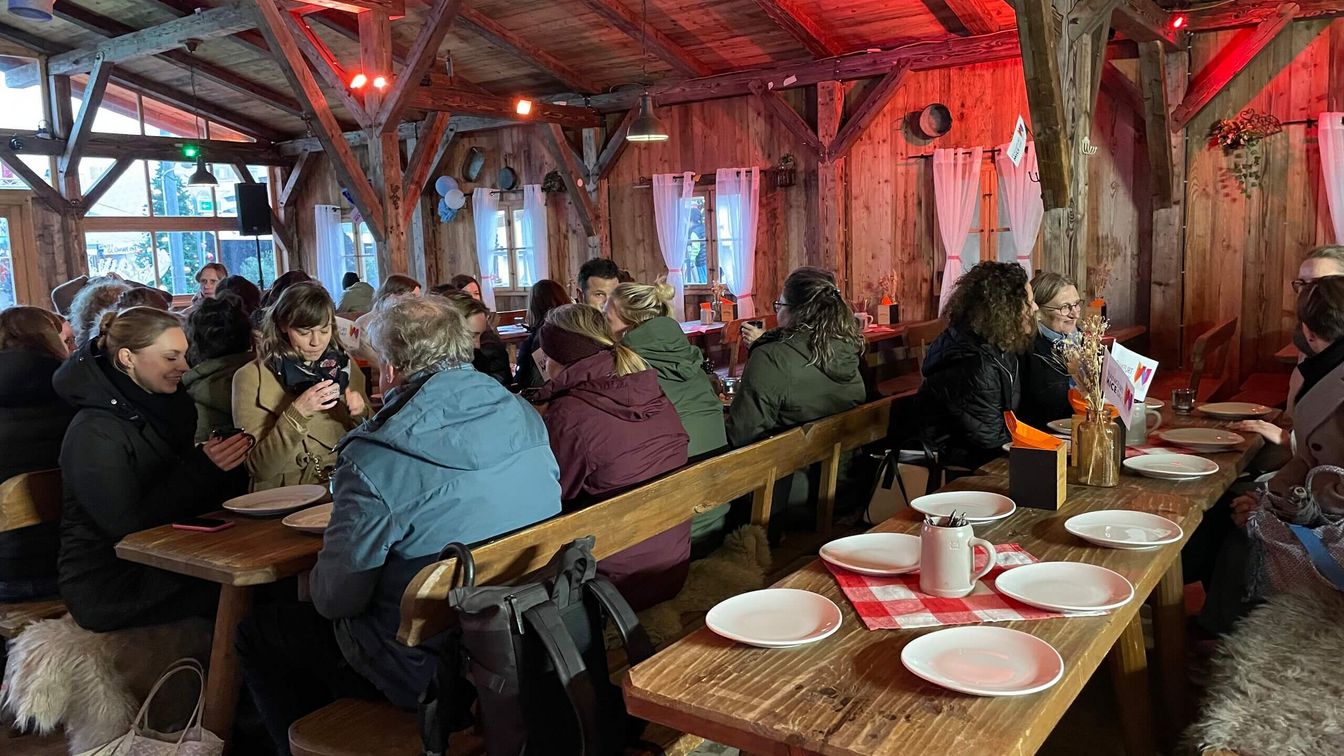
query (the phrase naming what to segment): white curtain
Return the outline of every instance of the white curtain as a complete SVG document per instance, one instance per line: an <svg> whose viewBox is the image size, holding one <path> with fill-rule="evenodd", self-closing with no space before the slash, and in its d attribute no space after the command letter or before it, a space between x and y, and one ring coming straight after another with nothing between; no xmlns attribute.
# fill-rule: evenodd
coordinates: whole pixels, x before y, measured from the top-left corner
<svg viewBox="0 0 1344 756"><path fill-rule="evenodd" d="M719 169L716 173L716 202L717 228L719 232L719 264L724 270L723 281L737 297L736 309L739 319L755 316L753 295L754 291L755 255L759 209L760 169L754 168ZM725 244L724 239L731 240L731 244Z"/></svg>
<svg viewBox="0 0 1344 756"><path fill-rule="evenodd" d="M315 205L315 245L317 278L334 298L338 301L342 292L341 283L344 272L344 241L341 231L341 211L338 205ZM354 271L362 276L364 271Z"/></svg>
<svg viewBox="0 0 1344 756"><path fill-rule="evenodd" d="M672 306L674 318L686 321L684 310L684 283L683 268L689 235L690 216L688 205L694 191L695 181L691 171L680 174L655 174L652 180L652 188L655 222L660 249L667 271L667 281L675 290Z"/></svg>
<svg viewBox="0 0 1344 756"><path fill-rule="evenodd" d="M1031 256L1041 225L1044 211L1040 182L1031 180L1031 175L1039 176L1037 158L1033 142L1028 142L1020 165L1015 166L1007 154L1008 145L1001 145L996 160L1007 216L1009 230L1012 236L1016 260L1024 269L1030 279L1033 271Z"/></svg>
<svg viewBox="0 0 1344 756"><path fill-rule="evenodd" d="M472 208L474 224L476 250L479 269L479 281L483 303L493 310L496 306L493 291L495 279L493 262L495 253L498 201L497 197L490 189L476 188L472 195Z"/></svg>
<svg viewBox="0 0 1344 756"><path fill-rule="evenodd" d="M933 156L934 186L939 231L946 253L939 309L946 306L963 268L961 252L967 238L979 195L979 186L983 148L976 147L969 150L953 149L935 149Z"/></svg>
<svg viewBox="0 0 1344 756"><path fill-rule="evenodd" d="M526 266L532 273L532 282L549 278L549 259L547 218L545 200L540 185L524 185L523 190L523 211L521 229L522 240L527 250Z"/></svg>
<svg viewBox="0 0 1344 756"><path fill-rule="evenodd" d="M1344 113L1337 112L1331 113L1327 112L1319 115L1319 146L1322 162L1322 171L1334 234L1334 243L1344 245Z"/></svg>

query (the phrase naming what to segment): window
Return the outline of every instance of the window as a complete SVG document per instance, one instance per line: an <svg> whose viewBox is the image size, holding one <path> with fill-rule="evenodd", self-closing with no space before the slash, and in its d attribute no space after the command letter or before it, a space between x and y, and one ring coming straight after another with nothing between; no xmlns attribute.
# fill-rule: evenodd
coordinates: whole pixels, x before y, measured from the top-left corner
<svg viewBox="0 0 1344 756"><path fill-rule="evenodd" d="M341 225L344 242L344 252L343 256L344 270L359 273L360 279L376 289L380 284L375 241L367 225L361 221L356 225L350 220L345 220Z"/></svg>
<svg viewBox="0 0 1344 756"><path fill-rule="evenodd" d="M535 273L532 267L532 253L524 234L523 211L519 200L501 200L496 215L495 244L492 265L496 283L494 290L512 290L521 291L530 287L535 283Z"/></svg>
<svg viewBox="0 0 1344 756"><path fill-rule="evenodd" d="M731 251L735 242L730 225L717 211L713 189L696 189L692 197L685 201L690 213L689 229L682 269L684 282L687 287L706 286L723 280L724 272L720 262L725 252Z"/></svg>
<svg viewBox="0 0 1344 756"><path fill-rule="evenodd" d="M962 251L961 257L964 271L968 271L981 261L1016 262L1015 247L1007 223L1006 201L1000 188L996 168L991 155L987 151L980 177L980 201L976 203L968 237Z"/></svg>
<svg viewBox="0 0 1344 756"><path fill-rule="evenodd" d="M0 217L0 309L8 308L18 303L14 256L12 248L10 224L7 218Z"/></svg>

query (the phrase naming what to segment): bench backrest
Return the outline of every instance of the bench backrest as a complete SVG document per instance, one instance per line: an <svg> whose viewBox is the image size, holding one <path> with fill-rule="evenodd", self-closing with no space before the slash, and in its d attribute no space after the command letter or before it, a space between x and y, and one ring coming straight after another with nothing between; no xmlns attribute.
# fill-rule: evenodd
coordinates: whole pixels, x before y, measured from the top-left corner
<svg viewBox="0 0 1344 756"><path fill-rule="evenodd" d="M766 331L777 326L777 316L773 314L749 318L741 318L727 323L721 332L721 340L728 352L728 377L735 377L739 375L738 364L742 362L741 355L742 340L741 335L741 326L752 320L763 320Z"/></svg>
<svg viewBox="0 0 1344 756"><path fill-rule="evenodd" d="M62 491L60 469L54 469L21 474L0 482L0 532L6 532L42 523L55 524L59 522L61 509Z"/></svg>
<svg viewBox="0 0 1344 756"><path fill-rule="evenodd" d="M922 364L930 344L946 329L946 325L940 318L911 324L906 327L905 336L905 342L907 349L907 355L915 360L917 369L922 369Z"/></svg>
<svg viewBox="0 0 1344 756"><path fill-rule="evenodd" d="M835 478L840 452L874 441L886 434L891 403L884 399L689 466L640 487L572 513L562 515L472 549L478 585L505 584L546 566L560 548L578 538L599 533L593 552L600 560L666 531L697 514L750 493L753 498L752 524L767 525L775 480L818 461L826 464L819 506L826 507L834 501ZM456 559L449 559L426 566L411 582L402 598L399 640L412 647L447 628L452 618L446 599L454 583Z"/></svg>
<svg viewBox="0 0 1344 756"><path fill-rule="evenodd" d="M1211 394L1217 394L1230 376L1227 356L1230 350L1229 345L1238 327L1239 319L1234 317L1214 326L1200 335L1195 341L1192 348L1192 367L1190 387L1198 393L1206 371L1211 368L1216 371L1213 377L1219 378L1219 385Z"/></svg>

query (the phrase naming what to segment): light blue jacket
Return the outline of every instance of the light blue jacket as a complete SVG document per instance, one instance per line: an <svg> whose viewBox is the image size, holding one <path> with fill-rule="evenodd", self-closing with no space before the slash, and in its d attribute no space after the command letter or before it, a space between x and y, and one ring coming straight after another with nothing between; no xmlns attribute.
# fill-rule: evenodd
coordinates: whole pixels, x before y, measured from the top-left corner
<svg viewBox="0 0 1344 756"><path fill-rule="evenodd" d="M389 401L377 416L342 439L334 481L334 506L324 545L311 576L311 596L318 611L336 622L336 637L348 662L400 706L411 707L433 674L439 646L434 643L411 649L397 642L401 597L410 580L450 542L478 543L560 513L559 472L542 418L524 400L512 394L492 378L466 365L425 375L419 373L389 395Z"/></svg>

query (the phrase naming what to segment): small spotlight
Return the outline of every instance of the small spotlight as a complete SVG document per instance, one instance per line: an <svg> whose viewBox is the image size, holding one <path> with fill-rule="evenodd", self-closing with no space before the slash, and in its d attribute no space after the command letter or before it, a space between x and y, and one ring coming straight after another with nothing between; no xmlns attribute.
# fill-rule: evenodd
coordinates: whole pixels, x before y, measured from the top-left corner
<svg viewBox="0 0 1344 756"><path fill-rule="evenodd" d="M519 99L516 103L515 109L517 114L525 116L529 115L532 111L533 105L532 101L528 99Z"/></svg>
<svg viewBox="0 0 1344 756"><path fill-rule="evenodd" d="M23 150L24 146L23 140L19 136L14 136L10 138L8 143L11 150L17 152Z"/></svg>
<svg viewBox="0 0 1344 756"><path fill-rule="evenodd" d="M348 86L352 89L360 89L364 87L368 81L368 77L363 73L356 73L351 79Z"/></svg>
<svg viewBox="0 0 1344 756"><path fill-rule="evenodd" d="M387 79L383 76L377 76L373 79L372 83L375 89L382 90L386 88L387 84Z"/></svg>
<svg viewBox="0 0 1344 756"><path fill-rule="evenodd" d="M1171 26L1173 30L1181 30L1187 25L1187 16L1183 14L1179 14L1172 19Z"/></svg>

